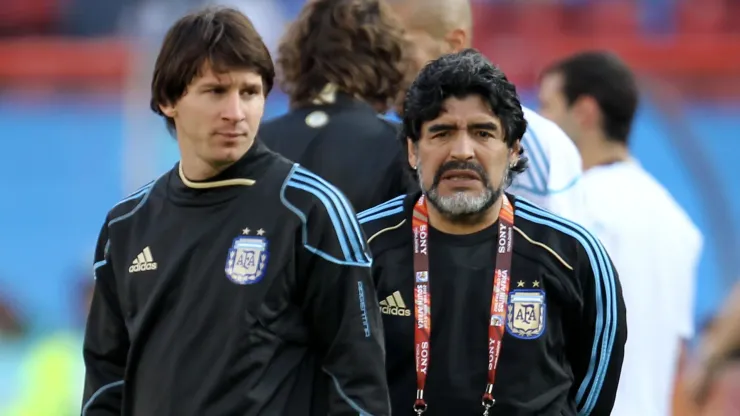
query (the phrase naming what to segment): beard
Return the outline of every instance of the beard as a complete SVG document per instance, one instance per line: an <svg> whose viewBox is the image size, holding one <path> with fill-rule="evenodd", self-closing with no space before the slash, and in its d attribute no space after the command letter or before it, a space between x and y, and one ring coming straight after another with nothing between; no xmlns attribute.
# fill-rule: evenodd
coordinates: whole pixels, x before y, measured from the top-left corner
<svg viewBox="0 0 740 416"><path fill-rule="evenodd" d="M471 224L475 223L491 208L504 192L504 184L509 173L508 165L506 166L501 183L497 188L492 185L489 177L481 165L472 162L452 161L443 164L436 173L430 188L426 189L422 181L422 170L421 165L417 159L419 186L429 202L442 215L450 221L456 223ZM439 185L444 174L451 170L469 170L477 173L484 186L483 190L476 194L472 194L468 191L456 191L451 195L443 196L439 194Z"/></svg>

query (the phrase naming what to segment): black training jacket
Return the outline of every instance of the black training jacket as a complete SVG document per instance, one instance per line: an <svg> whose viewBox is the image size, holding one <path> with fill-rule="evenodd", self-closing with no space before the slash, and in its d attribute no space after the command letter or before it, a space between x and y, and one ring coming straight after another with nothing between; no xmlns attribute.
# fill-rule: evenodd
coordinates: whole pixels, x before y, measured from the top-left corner
<svg viewBox="0 0 740 416"><path fill-rule="evenodd" d="M505 330L493 392L496 403L490 415L514 416L609 415L616 395L627 337L626 312L618 276L606 251L597 238L580 226L509 194L514 207L513 255ZM487 383L488 365L488 335L499 222L470 235L450 235L429 226L429 281L431 297L431 321L430 358L425 395L429 407L424 416L477 416L482 414L481 400ZM394 415L411 415L416 393L414 326L414 287L412 211L419 193L393 199L377 207L357 214L369 240L374 259L373 271L384 321L387 356L387 373Z"/></svg>
<svg viewBox="0 0 740 416"><path fill-rule="evenodd" d="M398 125L381 118L369 104L341 93L333 95L334 103L308 106L295 109L284 115L264 123L260 128L260 136L268 147L289 159L299 163L336 186L345 194L358 212L372 207L409 190L414 183L410 182L409 165L402 145L398 138Z"/></svg>
<svg viewBox="0 0 740 416"><path fill-rule="evenodd" d="M380 314L370 272L370 259L363 234L347 199L325 180L272 152L258 141L239 162L208 182L189 182L176 167L111 208L101 232L95 256L95 290L84 341L85 379L83 415L163 416L336 415L390 415L389 400L384 369L384 341Z"/></svg>

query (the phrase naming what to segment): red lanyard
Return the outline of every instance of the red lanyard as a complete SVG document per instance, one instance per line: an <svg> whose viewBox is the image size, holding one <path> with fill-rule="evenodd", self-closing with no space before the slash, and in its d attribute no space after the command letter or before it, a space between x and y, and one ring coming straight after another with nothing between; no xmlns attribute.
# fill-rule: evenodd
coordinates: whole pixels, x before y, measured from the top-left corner
<svg viewBox="0 0 740 416"><path fill-rule="evenodd" d="M415 333L415 347L417 382L417 395L414 409L419 416L426 411L427 405L424 396L424 392L430 359L431 307L431 296L429 282L429 273L428 212L425 197L421 196L414 208L412 223L414 238L414 264L415 276L414 299ZM503 202L499 215L498 239L489 329L488 356L488 381L482 401L485 416L495 402L492 392L504 331L504 325L506 318L506 306L508 297L512 256L514 216L512 207L507 197L502 195Z"/></svg>

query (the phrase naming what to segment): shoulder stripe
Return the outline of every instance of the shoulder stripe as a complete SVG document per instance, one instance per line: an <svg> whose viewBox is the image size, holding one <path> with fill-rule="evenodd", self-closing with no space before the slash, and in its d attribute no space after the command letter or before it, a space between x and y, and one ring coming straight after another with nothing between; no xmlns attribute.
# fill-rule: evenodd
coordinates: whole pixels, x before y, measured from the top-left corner
<svg viewBox="0 0 740 416"><path fill-rule="evenodd" d="M156 181L157 180L153 180L140 187L135 191L130 195L132 195L140 191L153 185Z"/></svg>
<svg viewBox="0 0 740 416"><path fill-rule="evenodd" d="M116 206L120 205L128 201L136 199L141 197L147 193L149 189L151 189L153 185L153 182L150 183L140 188L136 191L132 193L120 201L114 206Z"/></svg>
<svg viewBox="0 0 740 416"><path fill-rule="evenodd" d="M518 199L516 206L516 215L533 222L549 226L573 237L584 247L590 261L595 281L596 309L596 325L590 361L586 375L577 392L576 402L580 410L579 415L586 415L590 414L597 400L605 378L610 359L617 328L617 312L616 289L614 270L610 264L605 250L598 240L581 226L537 207L525 200ZM584 403L584 396L588 390L589 392Z"/></svg>
<svg viewBox="0 0 740 416"><path fill-rule="evenodd" d="M299 165L294 174L294 179L299 180L303 182L312 183L320 189L324 189L331 199L334 204L337 204L336 208L340 215L345 231L345 235L352 245L355 252L355 260L360 261L367 258L363 245L364 238L360 226L357 222L354 210L344 194L333 185L324 179L314 173L307 170Z"/></svg>
<svg viewBox="0 0 740 416"><path fill-rule="evenodd" d="M93 265L93 277L96 281L97 279L97 269L107 264L107 261L105 260L100 260L102 261L95 262Z"/></svg>
<svg viewBox="0 0 740 416"><path fill-rule="evenodd" d="M359 218L359 223L364 224L377 219L383 218L397 214L403 212L403 206L396 206L398 207L393 207L377 213Z"/></svg>
<svg viewBox="0 0 740 416"><path fill-rule="evenodd" d="M402 206L406 195L402 194L387 201L358 213L357 217L360 218L382 211L389 207L394 208L392 207Z"/></svg>
<svg viewBox="0 0 740 416"><path fill-rule="evenodd" d="M308 249L330 261L341 264L367 266L371 263L367 252L364 238L351 206L342 193L335 187L320 177L295 164L293 171L286 178L281 195L281 201L302 219L304 227L304 245ZM325 207L332 223L344 257L343 261L330 255L307 245L306 215L285 199L284 191L287 186L308 192L317 197Z"/></svg>
<svg viewBox="0 0 740 416"><path fill-rule="evenodd" d="M548 188L549 162L546 155L543 150L538 138L533 129L529 125L522 139L522 144L525 149L525 155L528 159L531 166L531 174L532 184L534 188L541 192L545 192Z"/></svg>
<svg viewBox="0 0 740 416"><path fill-rule="evenodd" d="M379 212L375 215L371 215L361 218L360 219L360 224L364 224L374 220L377 220L381 218L390 217L391 215L395 215L403 211L403 206L398 207Z"/></svg>
<svg viewBox="0 0 740 416"><path fill-rule="evenodd" d="M121 221L125 220L133 215L144 205L148 198L156 182L156 180L144 186L137 191L122 200L115 205L114 208L126 202L134 200L139 199L139 203L135 205L133 209L127 213L119 216L109 221L108 225L109 227L114 224Z"/></svg>
<svg viewBox="0 0 740 416"><path fill-rule="evenodd" d="M368 209L358 214L358 219L360 224L364 224L371 221L400 213L403 211L403 206L406 195L400 195L392 199L376 206Z"/></svg>

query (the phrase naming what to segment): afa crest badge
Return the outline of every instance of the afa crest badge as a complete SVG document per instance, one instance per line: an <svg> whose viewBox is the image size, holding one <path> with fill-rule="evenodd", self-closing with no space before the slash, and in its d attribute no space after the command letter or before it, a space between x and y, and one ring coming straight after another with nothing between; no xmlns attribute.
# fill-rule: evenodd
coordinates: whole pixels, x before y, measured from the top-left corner
<svg viewBox="0 0 740 416"><path fill-rule="evenodd" d="M257 236L241 236L234 239L231 248L229 249L225 272L227 276L232 282L242 285L258 283L263 278L266 271L267 263L269 255L268 248L268 242L265 237Z"/></svg>
<svg viewBox="0 0 740 416"><path fill-rule="evenodd" d="M544 332L546 324L546 310L545 295L543 291L539 290L515 290L510 293L508 304L506 323L507 332L514 337L522 339L535 339L541 336Z"/></svg>

